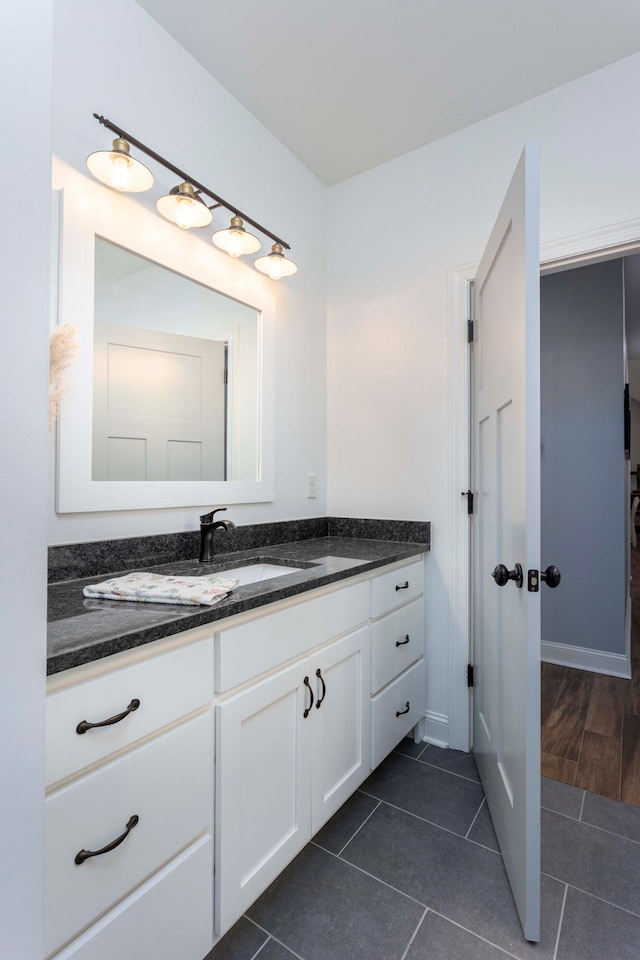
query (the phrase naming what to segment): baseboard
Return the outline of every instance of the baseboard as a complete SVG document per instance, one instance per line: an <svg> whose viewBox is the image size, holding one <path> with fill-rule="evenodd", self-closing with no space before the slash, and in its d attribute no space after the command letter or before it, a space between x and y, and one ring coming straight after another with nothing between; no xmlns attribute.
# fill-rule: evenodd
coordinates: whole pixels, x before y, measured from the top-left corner
<svg viewBox="0 0 640 960"><path fill-rule="evenodd" d="M620 654L613 654L585 648L549 642L541 642L541 660L547 662L578 669L629 679L631 678L630 660L627 656Z"/></svg>
<svg viewBox="0 0 640 960"><path fill-rule="evenodd" d="M437 746L447 748L449 744L448 717L442 714L436 713L432 711L426 711L424 721L424 740Z"/></svg>

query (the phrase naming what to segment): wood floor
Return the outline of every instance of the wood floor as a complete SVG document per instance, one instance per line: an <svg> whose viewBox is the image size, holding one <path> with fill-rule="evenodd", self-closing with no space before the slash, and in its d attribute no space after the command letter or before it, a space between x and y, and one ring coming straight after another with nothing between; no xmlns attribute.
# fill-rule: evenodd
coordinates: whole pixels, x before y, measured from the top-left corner
<svg viewBox="0 0 640 960"><path fill-rule="evenodd" d="M631 650L633 674L629 680L543 663L541 675L541 722L542 774L610 798L640 807L640 551L632 551L632 585L633 617Z"/></svg>
<svg viewBox="0 0 640 960"><path fill-rule="evenodd" d="M546 663L542 663L542 774L613 799L640 806L640 660L635 659L632 680L626 680Z"/></svg>

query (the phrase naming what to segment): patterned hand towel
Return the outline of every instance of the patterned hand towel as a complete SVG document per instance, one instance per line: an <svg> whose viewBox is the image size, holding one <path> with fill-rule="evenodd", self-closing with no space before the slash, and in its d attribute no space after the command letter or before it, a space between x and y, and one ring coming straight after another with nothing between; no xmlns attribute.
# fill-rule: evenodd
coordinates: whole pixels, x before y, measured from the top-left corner
<svg viewBox="0 0 640 960"><path fill-rule="evenodd" d="M112 578L100 583L85 586L83 592L85 597L97 599L123 600L171 604L194 605L212 605L227 597L238 584L238 579L209 575L194 577L169 576L143 572L134 572L123 576Z"/></svg>

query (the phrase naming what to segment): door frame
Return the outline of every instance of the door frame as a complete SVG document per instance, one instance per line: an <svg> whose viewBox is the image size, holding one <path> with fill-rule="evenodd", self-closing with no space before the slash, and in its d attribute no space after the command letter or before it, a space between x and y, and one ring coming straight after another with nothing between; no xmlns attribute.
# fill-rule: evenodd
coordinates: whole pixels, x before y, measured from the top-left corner
<svg viewBox="0 0 640 960"><path fill-rule="evenodd" d="M448 305L447 317L449 389L448 407L449 417L449 569L450 611L448 635L448 740L450 748L468 751L472 743L471 691L467 686L467 666L471 661L471 603L470 524L463 494L470 486L470 347L467 341L467 324L469 319L470 285L476 275L480 260L447 269ZM585 232L542 243L540 251L540 275L624 256L640 250L640 218L598 227Z"/></svg>

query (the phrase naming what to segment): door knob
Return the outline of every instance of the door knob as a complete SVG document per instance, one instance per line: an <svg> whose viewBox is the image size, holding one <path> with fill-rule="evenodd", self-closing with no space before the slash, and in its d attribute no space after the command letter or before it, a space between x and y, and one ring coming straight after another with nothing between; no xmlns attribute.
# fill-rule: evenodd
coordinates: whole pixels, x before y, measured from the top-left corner
<svg viewBox="0 0 640 960"><path fill-rule="evenodd" d="M540 576L549 588L556 588L559 584L561 580L561 573L558 567L550 564L544 571L541 571Z"/></svg>
<svg viewBox="0 0 640 960"><path fill-rule="evenodd" d="M523 584L523 571L520 563L515 563L514 570L510 571L504 564L498 564L493 571L492 575L495 581L498 586L505 586L510 580L514 581L517 587L521 588Z"/></svg>

